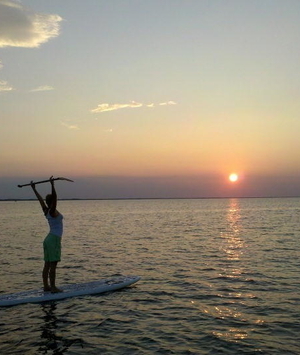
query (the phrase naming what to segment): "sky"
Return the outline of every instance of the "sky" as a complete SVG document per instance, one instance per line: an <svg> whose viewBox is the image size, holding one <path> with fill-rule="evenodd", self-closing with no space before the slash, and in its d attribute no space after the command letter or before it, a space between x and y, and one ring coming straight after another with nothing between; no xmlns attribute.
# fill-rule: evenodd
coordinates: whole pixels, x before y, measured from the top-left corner
<svg viewBox="0 0 300 355"><path fill-rule="evenodd" d="M19 189L16 185L45 179L52 175L70 178L76 182L56 182L60 198L166 198L300 196L300 99L300 0L70 0L0 0L0 199L33 197L30 187ZM232 172L238 175L237 181L231 182L228 178ZM49 189L48 184L41 187L42 191Z"/></svg>

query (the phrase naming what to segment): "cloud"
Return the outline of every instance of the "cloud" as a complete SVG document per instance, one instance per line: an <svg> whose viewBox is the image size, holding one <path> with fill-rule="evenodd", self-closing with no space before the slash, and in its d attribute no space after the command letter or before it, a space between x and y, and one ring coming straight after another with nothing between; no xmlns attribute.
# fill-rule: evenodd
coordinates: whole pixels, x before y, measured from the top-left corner
<svg viewBox="0 0 300 355"><path fill-rule="evenodd" d="M151 108L155 107L155 104L153 103L144 105L144 104L133 101L132 101L128 104L110 104L106 103L100 104L97 106L98 107L89 111L92 113L101 113L111 111L113 111L125 108L136 108L144 106ZM159 103L159 105L175 105L177 104L173 101L169 101L167 102Z"/></svg>
<svg viewBox="0 0 300 355"><path fill-rule="evenodd" d="M8 85L7 81L1 81L0 79L0 92L9 91L15 90L10 86Z"/></svg>
<svg viewBox="0 0 300 355"><path fill-rule="evenodd" d="M34 89L30 90L32 92L47 91L54 90L54 88L50 86L46 85L42 86L40 86Z"/></svg>
<svg viewBox="0 0 300 355"><path fill-rule="evenodd" d="M106 103L98 105L98 107L94 109L91 110L92 113L99 113L111 111L117 110L130 107L131 108L135 108L143 106L143 104L132 101L131 103L127 104L113 104L111 105Z"/></svg>
<svg viewBox="0 0 300 355"><path fill-rule="evenodd" d="M159 103L160 106L171 105L175 105L177 104L173 101L167 101L169 102L165 102Z"/></svg>
<svg viewBox="0 0 300 355"><path fill-rule="evenodd" d="M0 80L0 92L5 92L14 90L8 83L8 82L4 80ZM0 71L3 67L3 65L1 61L0 62Z"/></svg>
<svg viewBox="0 0 300 355"><path fill-rule="evenodd" d="M78 125L71 124L67 122L61 121L61 125L71 130L79 130L80 128L79 129Z"/></svg>
<svg viewBox="0 0 300 355"><path fill-rule="evenodd" d="M60 16L53 14L46 14L38 13L24 6L19 2L15 0L0 0L0 47L20 47L33 48L38 47L43 43L47 42L50 39L58 36L62 19Z"/></svg>

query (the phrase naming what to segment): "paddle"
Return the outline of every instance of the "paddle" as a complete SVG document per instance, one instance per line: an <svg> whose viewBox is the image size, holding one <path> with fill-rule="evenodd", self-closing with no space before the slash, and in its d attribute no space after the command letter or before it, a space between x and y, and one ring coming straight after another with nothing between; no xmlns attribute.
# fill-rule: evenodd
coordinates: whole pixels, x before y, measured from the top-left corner
<svg viewBox="0 0 300 355"><path fill-rule="evenodd" d="M21 188L25 186L31 186L31 184L39 184L48 182L52 181L49 179L45 180L44 180L30 183L21 185L18 185L19 188ZM61 177L57 177L59 178L53 178L52 180L63 180L71 182L75 182L72 180L67 178Z"/></svg>

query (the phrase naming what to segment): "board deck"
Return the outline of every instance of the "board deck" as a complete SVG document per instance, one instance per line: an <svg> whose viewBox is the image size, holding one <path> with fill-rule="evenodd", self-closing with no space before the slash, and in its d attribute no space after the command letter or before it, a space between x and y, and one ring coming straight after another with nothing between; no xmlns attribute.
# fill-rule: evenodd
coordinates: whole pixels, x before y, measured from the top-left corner
<svg viewBox="0 0 300 355"><path fill-rule="evenodd" d="M91 282L66 285L59 287L63 292L57 293L45 292L41 289L37 290L25 291L16 293L0 295L0 307L16 305L26 303L39 303L43 302L50 301L60 300L72 297L97 294L113 291L126 287L135 283L140 280L140 276L115 276L107 279L100 280Z"/></svg>

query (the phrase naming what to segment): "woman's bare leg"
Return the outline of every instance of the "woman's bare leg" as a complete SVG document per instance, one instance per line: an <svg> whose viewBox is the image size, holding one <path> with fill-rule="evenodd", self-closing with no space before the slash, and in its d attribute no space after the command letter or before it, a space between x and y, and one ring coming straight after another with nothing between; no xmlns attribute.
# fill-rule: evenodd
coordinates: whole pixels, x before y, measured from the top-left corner
<svg viewBox="0 0 300 355"><path fill-rule="evenodd" d="M48 281L49 275L50 266L50 262L46 262L45 260L45 262L42 275L43 277L44 292L45 291L50 291L51 289L51 288Z"/></svg>
<svg viewBox="0 0 300 355"><path fill-rule="evenodd" d="M56 273L57 261L55 262L50 262L49 278L50 280L50 288L52 293L62 292L61 290L57 288L55 284L56 280Z"/></svg>

